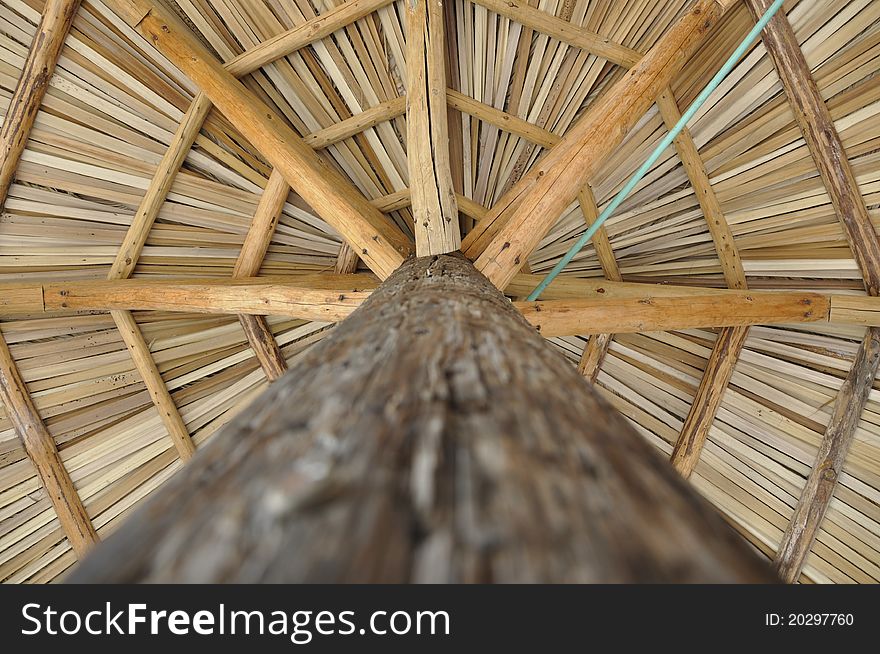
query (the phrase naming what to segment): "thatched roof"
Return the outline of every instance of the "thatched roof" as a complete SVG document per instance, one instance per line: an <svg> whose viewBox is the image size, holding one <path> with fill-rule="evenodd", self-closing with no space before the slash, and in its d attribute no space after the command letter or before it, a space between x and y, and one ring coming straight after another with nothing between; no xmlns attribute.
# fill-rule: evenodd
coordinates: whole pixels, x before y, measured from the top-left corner
<svg viewBox="0 0 880 654"><path fill-rule="evenodd" d="M87 0L76 15L0 216L0 283L31 289L107 279L134 216L198 89L172 62L110 8L125 3ZM749 289L818 293L838 299L865 295L863 275L765 46L756 44L688 125L690 134L736 245ZM46 303L35 309L17 301L9 286L0 300L0 331L100 538L116 529L131 509L181 467L181 453L110 313ZM751 326L690 480L750 543L773 559L804 488L838 396L872 317L855 318L842 310L838 319ZM484 8L510 11L509 2L450 0L446 9L450 162L464 234L623 76L627 69L559 39L577 42L579 30L547 36ZM378 10L240 79L393 223L412 234L408 187L404 2L361 2ZM273 167L213 108L174 180L133 270L135 279L230 278ZM872 222L880 218L880 3L871 0L792 0L783 7L838 131ZM152 310L136 303L129 308L191 440L199 447L267 386L267 377L234 314ZM723 289L729 285L698 198L678 150L670 147L604 227L622 280ZM719 330L713 325L615 334L595 379L600 390L660 452L670 455L689 413ZM812 582L880 582L880 386L874 381L836 488L800 580ZM0 579L9 582L55 581L77 561L39 476L5 410L0 406ZM342 3L329 0L179 0L168 3L223 62ZM639 53L647 53L691 3L687 0L552 0L535 4L543 11ZM343 239L301 197L290 192L258 273L262 276L333 274ZM687 107L755 22L744 4L735 3L669 86L677 107ZM589 181L596 204L601 210L668 131L654 104ZM17 85L44 0L0 0L0 107L4 110ZM269 305L267 321L289 367L328 332L337 313L297 314ZM532 274L546 273L585 229L585 208L575 201L527 258ZM604 279L608 272L591 244L564 271L567 278ZM577 366L588 340L585 334L550 339ZM546 20L540 26L551 33L559 24Z"/></svg>

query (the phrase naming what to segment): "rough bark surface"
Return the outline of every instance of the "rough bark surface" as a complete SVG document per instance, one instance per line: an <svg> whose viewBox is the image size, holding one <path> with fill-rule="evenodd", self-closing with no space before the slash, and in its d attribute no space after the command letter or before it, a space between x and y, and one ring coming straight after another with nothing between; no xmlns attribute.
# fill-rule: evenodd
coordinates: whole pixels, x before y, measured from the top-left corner
<svg viewBox="0 0 880 654"><path fill-rule="evenodd" d="M70 577L75 582L764 582L774 580L771 571L702 498L536 333L487 279L459 254L409 259L367 301L205 448Z"/></svg>

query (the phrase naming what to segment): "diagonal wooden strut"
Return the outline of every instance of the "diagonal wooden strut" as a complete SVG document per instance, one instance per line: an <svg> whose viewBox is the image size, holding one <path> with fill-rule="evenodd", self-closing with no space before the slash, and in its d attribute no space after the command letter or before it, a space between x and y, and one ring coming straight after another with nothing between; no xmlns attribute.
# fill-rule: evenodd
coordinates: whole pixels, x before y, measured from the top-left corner
<svg viewBox="0 0 880 654"><path fill-rule="evenodd" d="M59 520L60 526L77 557L81 558L99 539L59 453L54 439L44 424L13 359L4 337L0 333L0 399L29 459L32 463ZM69 30L80 4L79 0L47 0L21 74L14 91L0 133L0 213L5 203L8 192Z"/></svg>
<svg viewBox="0 0 880 654"><path fill-rule="evenodd" d="M476 259L476 266L497 286L504 288L567 206L571 203L601 163L622 140L634 123L647 109L659 93L679 71L692 53L732 3L713 0L700 0L657 42L648 54L600 99L569 131L558 145L547 153L502 199L477 228L487 227L466 252L470 256L480 252L481 240L491 239Z"/></svg>
<svg viewBox="0 0 880 654"><path fill-rule="evenodd" d="M579 372L592 382L596 381L601 366L613 339L613 334L605 332L592 335L587 342L578 365ZM606 229L603 225L597 232L592 240L599 262L607 279L613 281L622 281L622 277L608 237ZM597 219L599 214L594 195L588 184L578 195L579 206L588 228Z"/></svg>
<svg viewBox="0 0 880 654"><path fill-rule="evenodd" d="M253 277L258 274L276 227L290 188L281 174L273 170L259 203L233 271L233 278ZM239 319L248 341L269 380L273 381L279 378L287 369L287 365L265 317L245 314L239 314Z"/></svg>
<svg viewBox="0 0 880 654"><path fill-rule="evenodd" d="M838 216L862 276L869 297L880 295L880 243L834 122L813 78L793 30L785 14L779 11L762 33L764 44L773 61L798 124ZM798 579L831 500L862 412L880 364L880 331L868 329L851 369L837 397L815 462L775 558L775 567L784 581L793 582ZM767 0L745 0L753 16L762 13L768 4Z"/></svg>
<svg viewBox="0 0 880 654"><path fill-rule="evenodd" d="M138 0L114 0L109 4L195 83L246 139L278 170L305 201L359 251L359 256L381 277L387 276L412 252L411 244L403 233L385 216L369 203L352 184L325 162L279 117L223 67L178 18L159 6L153 6Z"/></svg>
<svg viewBox="0 0 880 654"><path fill-rule="evenodd" d="M747 337L748 326L722 328L714 344L681 432L671 455L671 463L684 477L689 477L697 463ZM704 165L689 130L685 126L674 140L675 147L691 183L709 229L725 280L729 288L743 290L749 288L732 232L722 210ZM667 87L657 98L658 109L668 129L672 129L682 117L671 90Z"/></svg>

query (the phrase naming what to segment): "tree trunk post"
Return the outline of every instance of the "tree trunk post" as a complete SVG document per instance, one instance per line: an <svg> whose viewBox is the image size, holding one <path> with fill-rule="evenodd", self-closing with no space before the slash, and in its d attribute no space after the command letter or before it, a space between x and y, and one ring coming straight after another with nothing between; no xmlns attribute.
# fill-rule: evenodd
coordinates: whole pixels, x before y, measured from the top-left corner
<svg viewBox="0 0 880 654"><path fill-rule="evenodd" d="M772 571L721 518L511 305L461 254L454 254L408 259L362 305L210 443L71 575L71 582L772 582Z"/></svg>

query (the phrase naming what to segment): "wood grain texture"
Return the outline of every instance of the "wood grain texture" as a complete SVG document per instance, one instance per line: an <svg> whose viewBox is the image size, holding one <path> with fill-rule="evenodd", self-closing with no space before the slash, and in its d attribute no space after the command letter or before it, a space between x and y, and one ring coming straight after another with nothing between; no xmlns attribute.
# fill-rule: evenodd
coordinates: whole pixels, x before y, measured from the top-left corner
<svg viewBox="0 0 880 654"><path fill-rule="evenodd" d="M191 149L212 106L210 100L203 93L198 93L187 110L156 170L141 201L138 206L108 274L108 279L124 279L132 276L145 244L155 221L165 201L177 174Z"/></svg>
<svg viewBox="0 0 880 654"><path fill-rule="evenodd" d="M678 72L723 14L723 6L715 0L699 0L651 49L626 75L593 104L583 117L574 124L557 146L550 150L491 210L486 220L480 222L463 243L463 250L489 279L503 289L520 269L525 260L602 163Z"/></svg>
<svg viewBox="0 0 880 654"><path fill-rule="evenodd" d="M698 462L710 428L714 420L748 334L748 327L739 326L720 330L710 355L703 375L680 435L673 449L671 461L676 470L685 478L689 478Z"/></svg>
<svg viewBox="0 0 880 654"><path fill-rule="evenodd" d="M0 211L2 211L19 162L28 141L32 128L70 27L80 4L80 0L47 0L45 5L20 76L7 109L0 132Z"/></svg>
<svg viewBox="0 0 880 654"><path fill-rule="evenodd" d="M587 379L591 382L595 383L601 368L602 363L610 347L614 334L605 332L591 335L585 347L577 367L578 371Z"/></svg>
<svg viewBox="0 0 880 654"><path fill-rule="evenodd" d="M183 461L190 460L195 451L195 446L152 356L149 347L130 311L111 310L111 315L136 367L140 374L170 438Z"/></svg>
<svg viewBox="0 0 880 654"><path fill-rule="evenodd" d="M706 295L666 296L599 297L576 300L541 300L534 302L513 302L514 306L546 337L606 333L630 333L719 326L730 327L760 324L778 324L823 321L827 320L829 308L828 296L809 293L786 293L734 295L724 295L716 293Z"/></svg>
<svg viewBox="0 0 880 654"><path fill-rule="evenodd" d="M578 365L579 372L592 382L596 380L603 361L611 345L613 338L613 333L599 333L591 336L585 347ZM606 229L602 225L591 240L606 279L619 282L623 280ZM578 203L587 228L598 218L599 212L591 186L587 185L578 194Z"/></svg>
<svg viewBox="0 0 880 654"><path fill-rule="evenodd" d="M444 16L440 0L406 0L405 5L407 36L406 60L407 86L406 108L407 160L414 225L416 256L425 256L456 251L460 248L461 238L455 194L450 165L445 70Z"/></svg>
<svg viewBox="0 0 880 654"><path fill-rule="evenodd" d="M394 271L412 250L410 241L387 217L381 214L352 184L320 158L285 122L222 66L179 19L156 4L137 24L138 31L200 87L212 102L241 133L285 178L290 185L316 212L359 250L359 257L382 278ZM114 0L109 4L115 7L120 0Z"/></svg>
<svg viewBox="0 0 880 654"><path fill-rule="evenodd" d="M661 285L600 282L594 280L576 285L577 291L556 299L512 303L546 336L579 335L606 332L632 332L690 328L828 321L831 296L815 293L764 291L737 291ZM363 302L376 286L376 278L370 275L356 274L340 275L323 274L281 278L271 277L228 279L195 278L170 280L73 281L44 285L44 303L47 311L153 310L285 316L320 321L337 321L346 317Z"/></svg>
<svg viewBox="0 0 880 654"><path fill-rule="evenodd" d="M48 309L131 311L135 309L152 310L287 316L301 319L333 322L345 318L362 303L376 285L376 278L371 275L332 275L328 274L279 279L273 277L220 279L190 279L173 281L141 279L111 282L79 282L45 286L44 296Z"/></svg>
<svg viewBox="0 0 880 654"><path fill-rule="evenodd" d="M506 17L538 32L546 34L575 47L580 48L614 63L632 68L642 57L638 52L614 42L608 38L573 24L554 15L536 8L526 1L520 0L474 0L475 4Z"/></svg>
<svg viewBox="0 0 880 654"><path fill-rule="evenodd" d="M762 32L762 39L778 73L796 121L819 172L859 268L868 296L880 296L880 241L830 112L820 93L794 32L784 12L778 12ZM872 327L866 334L843 386L838 394L814 464L774 560L774 564L785 582L793 583L799 578L808 554L815 540L830 502L880 363L880 331ZM753 16L767 11L768 0L745 0Z"/></svg>
<svg viewBox="0 0 880 654"><path fill-rule="evenodd" d="M861 344L852 366L834 402L831 418L820 445L816 460L810 472L800 498L774 558L774 565L781 579L787 583L793 583L798 580L807 557L814 543L835 490L863 410L880 365L880 328L870 328Z"/></svg>
<svg viewBox="0 0 880 654"><path fill-rule="evenodd" d="M280 378L287 370L287 365L283 354L265 317L257 315L239 314L238 318L249 344L269 381L274 381Z"/></svg>
<svg viewBox="0 0 880 654"><path fill-rule="evenodd" d="M5 339L0 333L0 399L29 459L33 464L60 523L62 529L79 559L99 540L96 532L60 456L54 439L48 431L37 410L9 350Z"/></svg>
<svg viewBox="0 0 880 654"><path fill-rule="evenodd" d="M461 256L409 259L349 320L345 321L300 361L300 374L286 376L206 446L192 464L173 478L69 578L71 582L192 581L256 582L617 582L637 581L769 582L773 574L723 521L592 389L568 363L529 327L502 296Z"/></svg>
<svg viewBox="0 0 880 654"><path fill-rule="evenodd" d="M290 191L288 183L277 170L273 170L259 202L233 270L233 278L252 277L258 275L279 220L283 208ZM287 369L286 361L264 316L239 314L239 320L249 344L269 380L273 381L279 378Z"/></svg>
<svg viewBox="0 0 880 654"><path fill-rule="evenodd" d="M872 296L880 295L880 244L848 158L830 113L818 89L785 12L777 12L762 33L762 40L775 65L795 118L830 197L862 274L868 294ZM767 0L745 0L753 16L763 14L771 3Z"/></svg>

